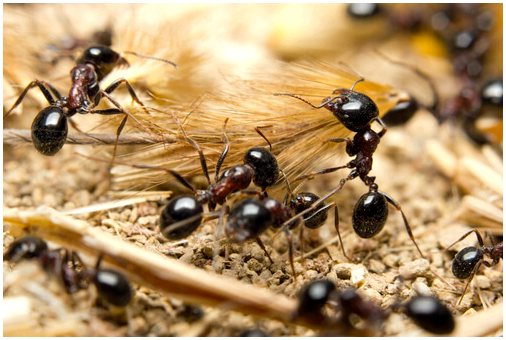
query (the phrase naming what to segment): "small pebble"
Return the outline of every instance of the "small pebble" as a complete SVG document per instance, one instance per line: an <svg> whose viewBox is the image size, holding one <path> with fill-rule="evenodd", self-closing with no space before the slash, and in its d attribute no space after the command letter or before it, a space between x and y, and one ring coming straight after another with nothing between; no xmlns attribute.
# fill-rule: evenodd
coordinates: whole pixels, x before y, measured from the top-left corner
<svg viewBox="0 0 506 340"><path fill-rule="evenodd" d="M403 265L399 268L399 274L406 279L411 279L420 276L425 276L427 273L429 269L429 264L428 260L424 259L418 259L411 262L409 262Z"/></svg>

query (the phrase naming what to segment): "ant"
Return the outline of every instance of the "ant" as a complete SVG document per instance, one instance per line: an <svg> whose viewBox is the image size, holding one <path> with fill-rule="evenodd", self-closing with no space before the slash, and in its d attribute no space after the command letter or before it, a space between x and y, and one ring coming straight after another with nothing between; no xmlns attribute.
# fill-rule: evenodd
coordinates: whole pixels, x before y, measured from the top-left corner
<svg viewBox="0 0 506 340"><path fill-rule="evenodd" d="M27 236L18 239L11 243L4 255L4 259L14 263L27 259L36 259L40 262L41 266L47 273L60 279L64 288L68 294L73 294L80 290L88 288L90 281L94 284L101 299L112 305L122 307L127 305L131 301L133 294L129 281L123 274L115 270L100 268L101 258L100 256L94 269L87 268L76 252L62 248L49 250L47 243L39 237L33 236Z"/></svg>
<svg viewBox="0 0 506 340"><path fill-rule="evenodd" d="M119 125L116 132L116 142L114 150L115 155L119 136L124 127L129 116L141 125L136 119L123 109L120 104L109 95L122 84L126 86L133 101L137 103L149 114L145 106L138 97L128 80L122 78L116 80L103 90L100 87L99 82L116 67L120 65L128 65L127 61L111 48L107 46L92 46L85 50L70 73L72 83L67 97L61 95L59 91L48 82L35 80L27 85L14 104L3 117L8 115L23 101L29 90L38 87L50 105L41 110L35 118L31 127L31 133L34 146L42 154L48 156L55 155L65 144L68 131L68 120L76 114L92 114L109 115L124 114L125 116ZM105 109L94 109L104 97L116 107ZM149 58L133 52L126 52L142 57ZM176 67L173 62L164 61ZM152 57L158 60L162 59Z"/></svg>
<svg viewBox="0 0 506 340"><path fill-rule="evenodd" d="M474 229L465 234L447 248L447 250L474 232L476 236L480 247L474 247L472 246L463 248L456 254L452 264L452 271L455 277L462 279L469 278L457 304L460 304L471 281L481 265L482 264L488 267L491 267L497 264L503 257L503 242L490 246L485 246L482 238L478 230ZM484 258L485 254L489 256L492 262L487 262Z"/></svg>
<svg viewBox="0 0 506 340"><path fill-rule="evenodd" d="M370 238L382 231L388 216L388 204L392 205L401 213L407 233L422 257L424 256L416 242L407 219L400 205L389 195L379 191L374 176L369 176L369 172L372 170L373 156L382 136L386 133L387 128L379 116L378 108L372 99L365 94L354 91L355 86L365 78L361 77L353 85L350 89L339 88L333 91L334 97L328 97L323 99L321 104L317 106L294 94L279 93L274 95L283 95L293 97L302 101L316 109L325 108L332 112L335 117L347 128L355 133L353 139L347 138L336 138L329 141L338 143L346 142L346 153L350 156L355 158L343 166L330 168L298 177L297 179L311 178L316 175L324 174L347 168L351 170L347 177L340 180L339 186L313 204L318 204L338 191L342 189L346 182L359 177L369 189L367 193L361 196L355 205L352 220L352 224L355 231L361 238ZM370 126L374 121L378 122L382 128L379 132L375 132ZM342 243L343 255L349 260ZM339 226L336 222L336 227L340 240Z"/></svg>
<svg viewBox="0 0 506 340"><path fill-rule="evenodd" d="M319 279L306 284L300 291L298 295L298 304L296 309L292 315L292 319L302 318L325 325L332 325L338 322L343 325L346 329L354 329L353 315L363 320L368 324L367 330L379 328L387 316L376 304L361 297L354 288L351 287L339 292L334 282L328 279ZM338 318L330 317L325 314L324 309L328 305L338 314Z"/></svg>
<svg viewBox="0 0 506 340"><path fill-rule="evenodd" d="M321 324L335 324L336 320L332 320L324 314L324 307L331 304L340 315L339 320L345 327L353 328L352 316L357 316L368 323L368 328L379 329L393 310L398 308L421 328L435 334L449 334L455 329L455 320L449 309L438 298L431 296L416 296L406 303L400 306L396 303L390 308L383 310L372 302L362 298L354 288L348 288L342 291L338 291L334 283L326 278L310 282L302 288L298 295L298 307L291 317L296 318L305 318Z"/></svg>
<svg viewBox="0 0 506 340"><path fill-rule="evenodd" d="M247 240L254 239L267 255L271 262L274 263L259 237L267 228L271 227L278 230L283 224L293 216L293 212L298 213L307 210L320 198L316 195L308 192L300 192L291 201L282 203L270 197L265 197L261 200L251 198L247 198L241 201L234 206L229 213L225 229L227 236L238 242L243 242ZM289 224L289 229L293 229L300 223L301 219L304 221L304 226L311 229L316 229L322 226L327 219L327 211L333 204L327 205L320 203L313 209L305 213L302 217L295 220ZM285 233L288 239L289 249L289 259L292 272L295 278L297 276L294 265L292 238L290 234L286 228ZM302 234L303 228L301 227L300 237L302 246ZM337 221L337 208L335 217Z"/></svg>

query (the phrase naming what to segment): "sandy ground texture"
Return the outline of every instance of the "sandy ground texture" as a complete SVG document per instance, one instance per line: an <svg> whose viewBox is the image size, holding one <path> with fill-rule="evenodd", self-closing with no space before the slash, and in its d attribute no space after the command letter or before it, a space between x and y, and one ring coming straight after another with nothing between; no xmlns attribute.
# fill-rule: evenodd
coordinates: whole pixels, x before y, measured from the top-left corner
<svg viewBox="0 0 506 340"><path fill-rule="evenodd" d="M166 187L155 193L130 193L121 199L133 199L137 202L91 212L68 214L73 210L116 201L122 192L109 192L109 164L84 158L83 154L109 159L112 146L67 145L54 157L43 157L30 145L4 145L3 184L4 217L48 207L87 223L87 228L109 234L115 240L181 263L225 277L246 290L264 289L290 306L305 283L321 278L329 278L341 289L355 286L360 294L385 310L418 294L436 295L449 307L459 322L453 336L502 336L503 263L479 269L461 303L456 304L467 281L454 278L451 269L451 262L457 250L477 243L472 234L450 250L444 250L473 227L481 231L486 245L502 241L502 156L491 147L480 148L469 142L459 129L448 125L440 126L429 112L420 109L413 119L403 126L389 128L374 155L373 174L380 189L399 202L412 228L414 236L426 258L422 259L407 234L400 213L391 207L385 228L373 238L361 239L352 231L351 220L354 204L368 189L358 179L348 183L327 202L336 202L344 245L353 262L344 257L335 231L333 209L322 228L304 232L305 259L301 258L298 229L293 232L297 278L293 278L288 259L288 243L283 234L268 231L260 237L274 260L271 264L257 243L234 244L224 239L216 241L216 221L205 223L185 240L170 242L161 235L158 225L160 211L168 201L170 192ZM256 71L268 70L275 58L290 60L309 55L343 53L341 46L350 46L350 55L341 57L376 82L384 82L408 92L417 91L424 103L429 96L426 84L406 70L396 80L371 61L371 53L355 53L365 38L361 30L344 31L348 22L342 9L337 20L332 11L321 6L307 19L321 17L322 31L314 21L300 22L292 18L308 11L307 6L252 6L248 12L237 6L207 8L198 6L195 13L181 7L174 11L169 6L159 13L174 19L174 27L163 28L176 36L165 47L166 57L182 62L178 71L181 78L162 77L157 73L139 81L147 72L141 67L120 70L122 76L133 77L140 87L163 88L162 96L189 104L210 88L223 86L222 71L227 70L238 77L245 74L234 53L245 52L242 61L257 65ZM44 272L37 261L25 261L15 265L4 261L4 335L15 336L237 336L250 329L259 329L272 336L308 336L325 335L317 325L289 324L291 310L285 309L286 315L266 317L233 311L236 301L223 300L217 306L196 302L191 289L177 296L170 294L171 287L150 286L129 267L116 264L132 281L135 293L132 302L125 308L112 308L99 299L93 285L72 295L65 294L60 281ZM35 53L47 48L47 40L54 42L66 35L65 25L59 25L48 39L38 27L47 26L47 15L68 16L76 10L64 5L59 12L43 5L34 12L45 14L34 16L29 7L13 6L4 20L4 42L19 42L26 51L26 58L20 58L9 49L3 56L12 66L5 68L4 112L13 102L21 86L36 78L52 80L59 88L67 87L69 60L57 63L54 70ZM149 39L137 39L144 34L165 41L165 35L156 36L142 21L146 17L134 13L153 13L156 8L138 6L114 24L131 35L115 36L117 44L126 47L138 44L141 51L155 55L159 46L151 46ZM427 335L403 314L393 312L378 330L360 330L359 335L396 336ZM442 97L452 96L458 87L447 63L437 64L430 70ZM346 173L347 169L310 180L303 189L323 195L333 189ZM8 119L5 128L28 129L34 115L24 114ZM4 251L18 235L26 234L4 220ZM316 168L341 165L349 161L342 145L336 145L336 157ZM94 266L101 252L91 246L80 254L87 265ZM45 100L34 95L24 103L21 111L39 110ZM53 238L49 248L81 247L72 240ZM406 47L408 39L398 39L384 44L384 50L395 51ZM103 8L100 25L106 26L107 17L116 17L117 7L109 6ZM208 63L202 67L195 51L209 54ZM82 5L83 13L90 14L98 9ZM182 23L201 22L189 31ZM159 72L168 72L166 66L153 63ZM82 25L88 29L81 36L90 36L93 25ZM383 29L371 29L386 41ZM146 30L133 30L132 21ZM198 168L198 159L185 160ZM208 39L185 39L190 34ZM250 24L248 30L235 29L244 26L243 21ZM119 147L119 154L135 151ZM401 68L391 63L388 72ZM223 53L210 53L218 46ZM422 66L424 58L413 59ZM173 196L181 193L171 186ZM42 229L34 228L33 234L42 233ZM399 53L399 60L411 54ZM91 127L99 121L88 119ZM259 24L258 15L266 19ZM227 29L213 31L218 26ZM28 35L33 41L21 38Z"/></svg>

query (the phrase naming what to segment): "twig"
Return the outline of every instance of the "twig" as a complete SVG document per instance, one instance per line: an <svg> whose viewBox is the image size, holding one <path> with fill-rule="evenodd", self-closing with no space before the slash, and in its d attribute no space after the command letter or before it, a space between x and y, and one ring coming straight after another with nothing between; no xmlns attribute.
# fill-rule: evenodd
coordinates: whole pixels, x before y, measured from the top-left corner
<svg viewBox="0 0 506 340"><path fill-rule="evenodd" d="M116 134L91 134L75 132L70 132L67 137L66 143L69 144L104 145L114 145L116 141ZM153 134L139 133L125 134L120 135L118 142L119 145L134 145L162 143L175 143L176 139L169 137L163 137ZM19 129L3 129L3 142L7 145L16 145L32 143L31 131Z"/></svg>
<svg viewBox="0 0 506 340"><path fill-rule="evenodd" d="M310 323L306 320L300 319L292 320L292 314L296 307L296 301L285 296L232 279L202 270L122 240L110 234L93 227L84 221L78 220L51 209L42 207L35 211L25 212L10 209L4 210L4 222L14 236L23 234L27 230L43 238L95 256L102 254L105 262L122 269L132 280L138 283L168 294L175 298L179 298L189 303L223 307L227 309L257 316L271 318L289 323L296 323L316 327L323 326Z"/></svg>

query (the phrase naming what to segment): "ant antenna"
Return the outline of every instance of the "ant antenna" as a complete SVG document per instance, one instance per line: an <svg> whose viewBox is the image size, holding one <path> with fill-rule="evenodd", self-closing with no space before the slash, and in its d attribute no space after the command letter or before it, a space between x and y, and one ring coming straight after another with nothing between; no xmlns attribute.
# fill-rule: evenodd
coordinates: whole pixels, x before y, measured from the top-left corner
<svg viewBox="0 0 506 340"><path fill-rule="evenodd" d="M355 81L350 89L352 91L354 91L355 86L359 83L364 81L366 79L363 77L361 77Z"/></svg>
<svg viewBox="0 0 506 340"><path fill-rule="evenodd" d="M228 116L225 120L223 128L223 136L224 148L216 164L215 177L215 182L217 182L219 178L219 175L222 164L224 161L228 153L230 146L229 140L227 135L226 132L226 126L229 119Z"/></svg>
<svg viewBox="0 0 506 340"><path fill-rule="evenodd" d="M256 126L258 127L255 127L255 131L267 142L269 146L270 152L272 152L272 145L271 143L265 135L261 132L260 127ZM262 127L266 127L268 126L264 126Z"/></svg>
<svg viewBox="0 0 506 340"><path fill-rule="evenodd" d="M272 95L279 96L287 96L295 98L300 100L304 102L314 108L317 109L324 107L326 105L334 99L335 99L335 97L325 101L321 104L317 106L316 106L303 98L297 95L288 93L275 93Z"/></svg>
<svg viewBox="0 0 506 340"><path fill-rule="evenodd" d="M439 105L440 99L439 101L439 96L437 92L436 87L433 81L428 74L424 72L417 67L405 62L393 59L382 52L377 48L373 50L379 55L391 63L399 65L405 67L413 72L421 78L426 81L429 86L432 93L432 104L426 108L431 111L434 111Z"/></svg>
<svg viewBox="0 0 506 340"><path fill-rule="evenodd" d="M130 54L141 58L147 59L160 61L171 65L175 67L173 68L178 68L177 64L169 60L158 57L149 56L143 55L133 51L125 51L122 53L126 54Z"/></svg>

